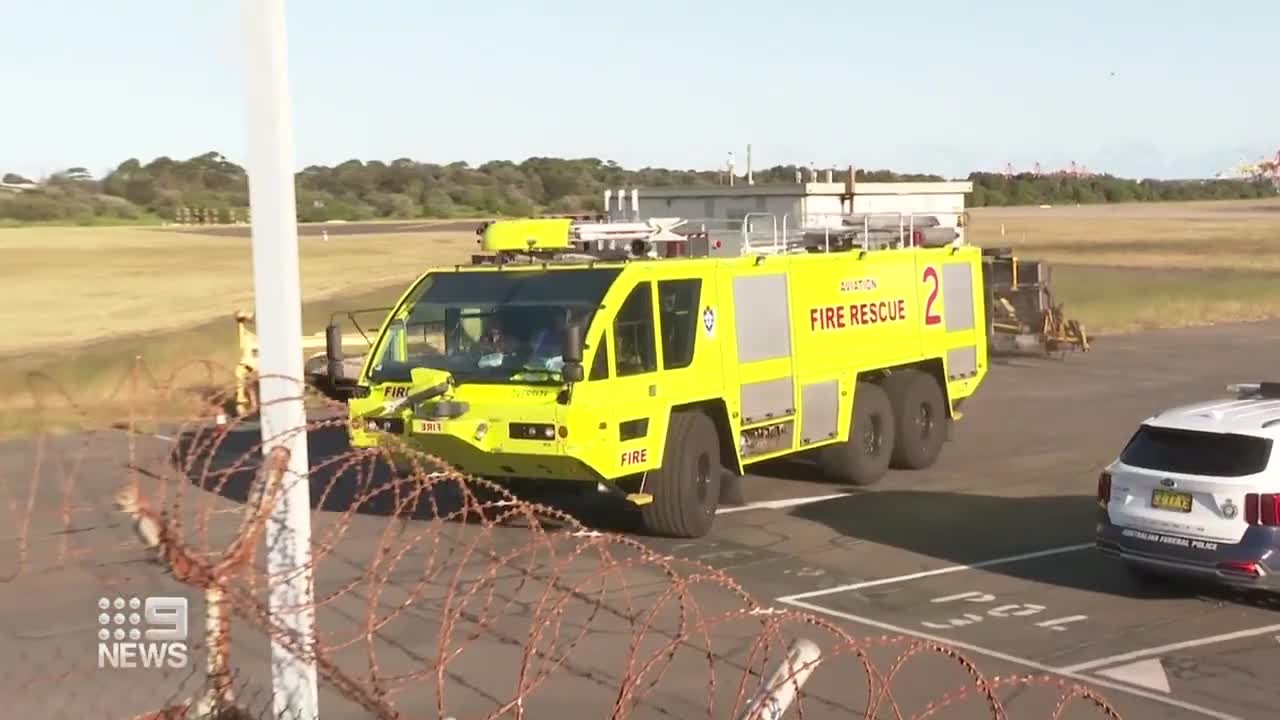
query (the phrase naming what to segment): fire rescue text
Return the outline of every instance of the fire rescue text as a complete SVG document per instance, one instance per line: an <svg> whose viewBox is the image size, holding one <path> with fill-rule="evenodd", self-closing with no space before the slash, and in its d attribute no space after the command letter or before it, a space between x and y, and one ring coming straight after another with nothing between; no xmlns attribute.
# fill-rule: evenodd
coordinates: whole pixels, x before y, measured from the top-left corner
<svg viewBox="0 0 1280 720"><path fill-rule="evenodd" d="M871 325L881 323L902 321L906 319L906 299L882 300L876 302L867 302L811 308L809 312L810 330L830 330L856 326Z"/></svg>

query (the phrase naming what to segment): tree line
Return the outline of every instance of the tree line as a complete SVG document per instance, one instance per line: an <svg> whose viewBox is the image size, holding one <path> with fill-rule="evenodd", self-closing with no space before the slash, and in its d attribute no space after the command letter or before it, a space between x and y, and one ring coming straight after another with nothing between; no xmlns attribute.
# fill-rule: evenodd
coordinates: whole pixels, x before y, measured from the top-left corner
<svg viewBox="0 0 1280 720"><path fill-rule="evenodd" d="M442 165L401 158L391 162L350 160L335 166L309 166L296 174L299 221L506 216L601 211L604 188L660 186L705 186L726 183L723 170L626 169L607 159L531 157L521 162L491 161L475 167L461 161ZM9 172L0 179L0 221L12 224L51 222L88 224L174 221L182 209L201 208L227 218L249 206L246 170L214 151L185 160L160 157L146 163L130 158L98 178L81 166L67 169L35 182ZM1119 178L1110 175L1020 174L973 172L966 178L975 184L967 206L987 206L1261 198L1280 196L1280 188L1264 179L1185 181ZM807 180L809 170L793 165L778 165L753 172L756 184L794 183L799 170ZM856 181L943 181L942 176L898 173L886 170L856 170ZM836 170L837 181L846 175Z"/></svg>

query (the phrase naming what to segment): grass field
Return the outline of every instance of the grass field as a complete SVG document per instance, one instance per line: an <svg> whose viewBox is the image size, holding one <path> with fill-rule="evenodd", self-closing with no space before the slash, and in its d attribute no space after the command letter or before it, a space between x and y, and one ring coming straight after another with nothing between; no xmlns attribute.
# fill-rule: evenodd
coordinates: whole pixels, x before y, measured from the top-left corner
<svg viewBox="0 0 1280 720"><path fill-rule="evenodd" d="M1011 247L1020 258L1045 260L1052 265L1052 289L1069 316L1080 320L1093 332L1109 333L1155 328L1280 317L1280 201L1251 201L1157 203L1041 208L979 208L970 211L969 242L986 247Z"/></svg>
<svg viewBox="0 0 1280 720"><path fill-rule="evenodd" d="M210 236L148 228L29 228L0 230L0 286L5 287L5 332L0 335L0 409L16 410L59 400L64 391L79 401L95 401L127 391L117 387L140 356L151 373L162 377L194 359L210 361L220 368L215 379L204 366L192 365L181 373L188 381L226 383L238 358L235 311L254 309L251 247L248 238ZM419 273L431 264L465 261L476 247L474 233L422 231L299 237L304 333L321 331L333 311L390 305Z"/></svg>
<svg viewBox="0 0 1280 720"><path fill-rule="evenodd" d="M1032 252L1050 262L1077 265L1159 269L1163 268L1280 271L1280 202L1253 201L1248 203L1173 203L1051 208L981 208L971 211L970 242L985 246L1011 246L1023 254Z"/></svg>
<svg viewBox="0 0 1280 720"><path fill-rule="evenodd" d="M112 395L136 357L142 357L152 373L163 376L190 359L212 360L228 373L238 357L233 312L253 308L251 249L249 239L152 228L0 228L0 285L6 289L5 333L0 334L0 410L24 408L57 396L56 387L87 403ZM1280 317L1280 202L1253 201L1038 208L980 208L972 210L968 239L979 246L1011 246L1020 257L1050 261L1056 298L1093 333ZM407 231L389 225L354 228L365 234L330 234L328 241L304 233L300 239L305 333L320 331L333 310L389 305L425 266L463 261L475 248L475 235L465 231L433 231L424 222ZM182 374L193 383L207 377L207 371L193 365ZM50 379L33 385L31 372Z"/></svg>
<svg viewBox="0 0 1280 720"><path fill-rule="evenodd" d="M253 309L252 253L248 239L131 228L35 228L0 230L1 281L6 290L6 332L0 336L0 357L37 350L78 347L101 339L185 328L219 316L230 317L236 308ZM398 232L381 235L331 235L327 241L314 237L299 238L303 301L312 302L387 285L404 285L431 263L463 261L475 247L475 236L461 233Z"/></svg>

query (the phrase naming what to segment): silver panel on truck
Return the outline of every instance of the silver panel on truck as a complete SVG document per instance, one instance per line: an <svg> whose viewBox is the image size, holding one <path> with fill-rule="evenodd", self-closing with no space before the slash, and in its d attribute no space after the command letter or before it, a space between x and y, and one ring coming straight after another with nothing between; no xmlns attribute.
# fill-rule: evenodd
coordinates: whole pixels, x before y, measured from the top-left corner
<svg viewBox="0 0 1280 720"><path fill-rule="evenodd" d="M742 424L751 424L794 414L794 384L791 375L781 378L742 385Z"/></svg>
<svg viewBox="0 0 1280 720"><path fill-rule="evenodd" d="M972 266L966 263L949 263L942 266L942 293L944 309L945 327L947 332L967 330L973 329L975 325L975 315L973 297Z"/></svg>
<svg viewBox="0 0 1280 720"><path fill-rule="evenodd" d="M836 437L838 429L839 391L839 383L835 379L826 381L812 383L802 386L801 393L802 400L801 413L801 445L828 440Z"/></svg>
<svg viewBox="0 0 1280 720"><path fill-rule="evenodd" d="M739 363L746 363L790 357L791 349L787 278L786 274L777 274L747 276L735 278L733 287L735 307L737 348Z"/></svg>
<svg viewBox="0 0 1280 720"><path fill-rule="evenodd" d="M960 379L976 375L977 371L977 348L972 346L949 349L946 359L948 379Z"/></svg>

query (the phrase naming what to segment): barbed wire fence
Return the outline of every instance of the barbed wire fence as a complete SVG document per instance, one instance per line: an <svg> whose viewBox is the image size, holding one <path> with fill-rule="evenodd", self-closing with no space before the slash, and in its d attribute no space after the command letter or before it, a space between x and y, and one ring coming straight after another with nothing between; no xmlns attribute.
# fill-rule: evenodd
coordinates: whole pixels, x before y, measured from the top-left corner
<svg viewBox="0 0 1280 720"><path fill-rule="evenodd" d="M1052 676L989 676L964 655L942 644L898 636L862 636L811 614L761 604L726 572L654 550L641 539L590 527L557 506L519 499L508 490L402 446L354 450L347 445L344 408L311 397L307 435L313 515L315 646L304 646L268 608L267 532L285 477L289 454L279 447L264 457L256 414L235 414L230 370L196 361L160 378L140 360L108 398L123 416L109 427L92 423L86 406L46 376L28 378L34 405L29 434L0 442L0 496L11 538L0 560L1 693L10 716L29 718L263 719L273 716L269 646L272 639L317 666L322 720L352 719L545 717L762 719L782 717L1007 718L1120 717L1104 699L1084 686ZM190 610L188 639L156 649L143 633L151 619L145 600L157 597L187 598ZM80 429L52 431L49 419L85 418Z"/></svg>

